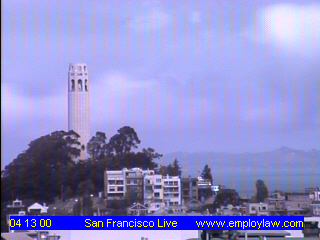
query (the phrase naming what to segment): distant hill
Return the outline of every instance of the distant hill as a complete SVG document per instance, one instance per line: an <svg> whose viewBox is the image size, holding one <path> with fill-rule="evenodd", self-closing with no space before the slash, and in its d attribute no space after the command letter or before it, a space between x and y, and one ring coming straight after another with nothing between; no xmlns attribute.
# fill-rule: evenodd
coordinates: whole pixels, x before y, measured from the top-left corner
<svg viewBox="0 0 320 240"><path fill-rule="evenodd" d="M190 176L195 177L199 176L205 164L208 164L211 168L212 174L217 184L226 184L230 187L237 187L234 185L243 185L251 184L252 188L247 188L247 193L255 191L255 182L258 178L265 180L266 183L270 182L272 186L270 189L275 189L279 187L291 188L286 190L304 191L304 187L313 187L313 185L320 186L320 151L315 149L309 151L299 150L295 150L284 146L270 152L248 153L250 152L235 154L237 153L215 152L210 152L188 153L178 152L166 154L159 160L159 164L166 165L173 162L173 160L177 158L183 170L183 176ZM299 188L303 189L296 189L292 188L292 184Z"/></svg>

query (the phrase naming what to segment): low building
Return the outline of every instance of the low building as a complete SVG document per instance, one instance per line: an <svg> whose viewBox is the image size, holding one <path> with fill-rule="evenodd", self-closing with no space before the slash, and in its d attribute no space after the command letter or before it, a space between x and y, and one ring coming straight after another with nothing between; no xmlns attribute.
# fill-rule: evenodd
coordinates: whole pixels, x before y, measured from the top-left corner
<svg viewBox="0 0 320 240"><path fill-rule="evenodd" d="M17 199L13 201L12 204L8 204L5 209L4 211L6 216L6 220L9 227L10 226L9 222L10 220L10 216L22 216L26 215L27 209L25 205L22 201L22 200Z"/></svg>
<svg viewBox="0 0 320 240"><path fill-rule="evenodd" d="M247 203L246 208L246 215L251 216L269 216L268 205L267 203Z"/></svg>
<svg viewBox="0 0 320 240"><path fill-rule="evenodd" d="M28 213L31 215L35 215L44 214L48 212L48 208L49 208L45 203L42 205L38 203L35 203L33 204L26 209L28 209Z"/></svg>
<svg viewBox="0 0 320 240"><path fill-rule="evenodd" d="M17 199L13 201L12 204L7 205L6 208L6 212L11 215L25 215L26 213L27 208L26 208L25 204L23 204L22 200Z"/></svg>
<svg viewBox="0 0 320 240"><path fill-rule="evenodd" d="M147 205L148 209L148 214L161 215L162 215L166 212L165 203L159 202L155 202L151 203Z"/></svg>
<svg viewBox="0 0 320 240"><path fill-rule="evenodd" d="M314 204L310 204L310 214L313 216L320 216L320 203L312 203Z"/></svg>
<svg viewBox="0 0 320 240"><path fill-rule="evenodd" d="M203 202L199 201L200 200L193 198L189 198L191 199L186 200L184 204L185 205L188 212L201 212L203 205L204 205Z"/></svg>
<svg viewBox="0 0 320 240"><path fill-rule="evenodd" d="M265 200L268 204L269 206L269 210L274 212L279 211L281 211L285 209L285 197L283 194L282 196L280 192L274 192Z"/></svg>
<svg viewBox="0 0 320 240"><path fill-rule="evenodd" d="M47 231L18 231L20 232L15 232L1 233L1 239L6 240L41 240L59 240L60 238L61 237L55 234L49 234L49 232Z"/></svg>
<svg viewBox="0 0 320 240"><path fill-rule="evenodd" d="M147 215L148 211L148 208L145 206L139 203L134 203L133 205L127 208L127 211L128 215L139 215L137 216L143 215Z"/></svg>
<svg viewBox="0 0 320 240"><path fill-rule="evenodd" d="M310 194L309 192L309 198L312 200L310 201L316 202L320 202L320 191L318 190L314 191L313 190Z"/></svg>

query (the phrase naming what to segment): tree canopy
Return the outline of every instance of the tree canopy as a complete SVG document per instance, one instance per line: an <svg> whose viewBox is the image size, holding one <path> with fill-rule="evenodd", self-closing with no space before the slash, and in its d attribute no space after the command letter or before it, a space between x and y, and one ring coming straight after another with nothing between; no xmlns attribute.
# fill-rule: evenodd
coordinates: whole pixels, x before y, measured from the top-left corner
<svg viewBox="0 0 320 240"><path fill-rule="evenodd" d="M92 158L85 160L74 161L80 154L80 144L78 141L79 135L73 131L68 132L62 131L57 131L39 138L30 142L28 149L6 166L2 173L2 179L1 183L2 193L2 200L5 201L14 198L26 199L30 198L39 201L51 201L58 196L62 196L69 197L77 195L85 195L98 192L103 190L103 177L105 169L112 170L119 170L123 168L130 168L139 167L143 169L153 169L158 166L153 160L163 156L151 148L142 149L142 151L134 152L140 142L137 134L133 128L126 126L119 129L117 134L106 143L107 136L102 132L97 132L88 144L87 150Z"/></svg>
<svg viewBox="0 0 320 240"><path fill-rule="evenodd" d="M211 172L211 168L207 165L205 165L203 170L201 174L201 177L204 179L210 180L211 184L213 180Z"/></svg>
<svg viewBox="0 0 320 240"><path fill-rule="evenodd" d="M158 171L157 173L159 174L173 176L177 176L181 177L182 172L181 169L180 165L177 159L175 159L172 164L170 163L169 165L165 166L161 166Z"/></svg>
<svg viewBox="0 0 320 240"><path fill-rule="evenodd" d="M113 154L113 155L132 152L132 148L133 149L137 148L137 145L140 144L140 141L137 134L134 129L128 126L124 126L118 130L118 133L114 135L114 136L110 138L109 142L106 147L109 154Z"/></svg>
<svg viewBox="0 0 320 240"><path fill-rule="evenodd" d="M268 190L264 182L264 181L259 179L258 181L257 179L256 185L257 191L256 198L257 202L263 202L268 196Z"/></svg>
<svg viewBox="0 0 320 240"><path fill-rule="evenodd" d="M106 156L106 138L107 140L105 133L101 132L96 132L96 136L93 136L90 140L87 145L87 151L88 153L91 157L94 160L102 158L105 156Z"/></svg>
<svg viewBox="0 0 320 240"><path fill-rule="evenodd" d="M78 137L79 137L74 131L67 132L61 131L57 131L41 137L31 142L28 149L23 153L19 154L17 158L13 160L10 164L6 166L2 173L2 188L3 192L2 197L5 199L10 199L10 197L19 195L20 198L32 198L42 200L52 200L51 196L59 193L62 179L61 180L60 169L74 164L73 159L80 155L80 150L76 147L79 146Z"/></svg>
<svg viewBox="0 0 320 240"><path fill-rule="evenodd" d="M241 199L236 191L232 189L220 189L220 190L215 198L213 205L214 209L218 208L222 206L226 206L230 204L234 206L236 206L240 204L241 203Z"/></svg>

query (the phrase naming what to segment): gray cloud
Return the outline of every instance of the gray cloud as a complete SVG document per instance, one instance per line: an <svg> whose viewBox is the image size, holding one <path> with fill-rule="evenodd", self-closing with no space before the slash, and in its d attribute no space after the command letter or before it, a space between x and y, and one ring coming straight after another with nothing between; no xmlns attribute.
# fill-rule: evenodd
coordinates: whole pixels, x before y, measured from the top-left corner
<svg viewBox="0 0 320 240"><path fill-rule="evenodd" d="M67 78L68 64L72 62L86 62L89 66L92 131L105 131L109 137L124 125L130 125L136 129L145 147L151 146L163 153L174 151L251 151L266 150L285 145L296 148L308 149L318 147L319 113L318 103L319 99L319 53L318 42L319 34L318 3L314 1L288 1L284 4L277 1L256 1L248 3L244 1L183 1L137 1L129 3L125 1L78 1L76 5L71 1L58 2L44 1L23 2L19 1L3 1L2 55L3 133L4 150L3 160L6 164L25 149L27 143L42 134L61 129L67 129Z"/></svg>

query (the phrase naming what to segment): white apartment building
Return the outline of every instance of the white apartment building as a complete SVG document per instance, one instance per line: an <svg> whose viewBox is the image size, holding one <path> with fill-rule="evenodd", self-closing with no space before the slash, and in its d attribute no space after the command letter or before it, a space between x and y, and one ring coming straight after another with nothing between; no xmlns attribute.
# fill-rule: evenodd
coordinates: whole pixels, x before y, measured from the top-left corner
<svg viewBox="0 0 320 240"><path fill-rule="evenodd" d="M167 206L174 206L181 205L181 182L179 176L173 176L165 175L167 176L157 175L146 175L144 178L144 204L149 204L155 202L163 202Z"/></svg>
<svg viewBox="0 0 320 240"><path fill-rule="evenodd" d="M119 171L105 171L104 177L105 175L104 184L104 189L105 197L108 199L120 199L124 198L126 190L125 187L125 171L121 170L117 170Z"/></svg>
<svg viewBox="0 0 320 240"><path fill-rule="evenodd" d="M104 196L108 199L123 199L128 191L132 191L137 193L137 197L143 199L143 180L145 175L153 175L155 170L143 170L139 168L127 169L125 168L121 170L115 170L105 171L104 176Z"/></svg>

